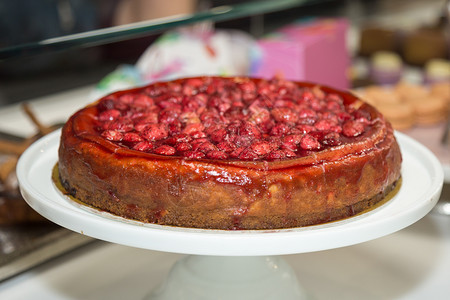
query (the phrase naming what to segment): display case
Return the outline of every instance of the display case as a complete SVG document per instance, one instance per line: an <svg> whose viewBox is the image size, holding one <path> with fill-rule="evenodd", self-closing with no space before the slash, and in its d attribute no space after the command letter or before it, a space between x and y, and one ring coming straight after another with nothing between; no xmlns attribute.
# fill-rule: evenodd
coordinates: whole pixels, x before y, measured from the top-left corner
<svg viewBox="0 0 450 300"><path fill-rule="evenodd" d="M276 13L290 16L285 20L275 22L283 24L297 17L299 8L324 1L297 0L259 1L236 1L230 4L219 1L184 1L190 4L186 12L150 20L118 25L113 20L114 10L120 9L120 1L89 1L85 2L59 1L51 3L31 3L25 8L12 3L5 5L1 13L6 20L1 30L7 31L0 42L0 101L1 112L0 138L2 142L25 145L30 136L40 135L39 125L57 128L73 111L87 103L91 90L95 84L121 64L134 62L158 35L185 26L209 26L213 25L238 28L259 36L268 25L263 19ZM2 215L0 229L2 240L0 267L0 281L82 245L92 242L91 238L77 234L45 221L28 209L15 187L11 193L11 177L15 177L13 167L16 157L11 158L11 149L1 149L2 176L0 202ZM29 102L28 111L23 108L23 102ZM52 26L59 28L50 30ZM162 4L155 0L156 5Z"/></svg>
<svg viewBox="0 0 450 300"><path fill-rule="evenodd" d="M289 10L322 1L312 0L286 0L274 1L260 0L258 1L242 1L232 5L222 5L188 13L170 16L162 18L117 26L112 26L60 36L55 36L39 40L30 40L14 45L4 45L0 50L0 60L2 60L29 55L34 55L51 51L61 51L76 48L97 46L135 38L163 32L180 26L184 26L196 24L200 22L221 22L251 17L260 16L271 13Z"/></svg>
<svg viewBox="0 0 450 300"><path fill-rule="evenodd" d="M186 26L207 26L228 29L237 29L256 38L260 38L292 22L317 17L346 18L349 22L346 40L352 65L348 73L367 71L367 67L361 67L361 62L368 62L369 56L359 54L360 30L364 24L394 24L402 28L434 24L445 15L446 1L384 1L302 0L256 0L252 1L195 1L195 10L181 14L154 19L118 25L112 21L111 14L120 1L86 1L95 7L97 15L85 14L85 27L74 27L70 30L56 32L0 43L0 139L19 143L29 141L29 137L42 134L42 128L57 128L76 110L92 101L94 88L102 79L123 64L133 65L147 48L162 34ZM61 256L88 244L93 256L103 251L116 251L115 245L105 250L107 246L91 238L45 222L40 222L0 225L1 254L0 267L0 282L59 256L60 269L65 266L61 261ZM448 249L448 219L441 219L442 215L432 214L427 220L397 236L402 247L423 242L435 251ZM409 135L437 151L444 161L443 166L448 169L449 163L448 149L441 145L440 137L447 124L441 123L431 128L420 128ZM326 258L323 253L306 255L297 260L293 255L288 258L289 262L302 261L306 266L305 271L318 276L324 274L315 270L307 258L312 257L315 264ZM428 288L438 288L438 296L448 292L448 288L440 286L443 281L440 276L448 276L448 271L440 269L430 273L436 275ZM327 295L319 289L319 283L301 274L302 281L317 295ZM65 15L72 1L57 1L56 16ZM374 256L364 246L354 246L353 250L356 254ZM379 243L371 242L376 247L388 247L392 239L386 238ZM408 78L417 79L418 68L414 65L408 74ZM352 261L344 251L331 253L346 261ZM352 296L361 295L368 291L376 295L375 289L354 290ZM417 262L423 271L428 271L420 264L431 262L421 256ZM443 256L440 262L444 266L449 266L449 257ZM395 250L389 248L386 258L396 257ZM431 230L430 240L423 237L422 230ZM384 296L399 296L400 291L386 292ZM0 294L8 295L8 289L0 285ZM126 255L136 250L117 248ZM378 274L386 274L388 266L381 264L387 268L378 270ZM353 276L349 270L344 276L347 281ZM6 195L0 189L0 205ZM449 197L447 184L442 197ZM411 288L412 283L404 281L402 286ZM336 283L331 290L338 292L340 288ZM402 268L409 264L406 260L399 263ZM363 265L369 268L370 264L361 259ZM364 87L368 82L358 83L358 87ZM411 235L418 235L417 241L412 239ZM40 286L31 290L43 291ZM28 112L22 103L28 103ZM143 252L139 252L140 258L145 256ZM378 254L375 259L384 260ZM356 81L352 81L352 87L356 86ZM100 291L99 295L110 295ZM16 283L20 287L24 281ZM420 280L414 276L414 282ZM121 256L114 253L114 258ZM127 269L128 275L133 272ZM168 254L169 260L174 258Z"/></svg>
<svg viewBox="0 0 450 300"><path fill-rule="evenodd" d="M192 5L175 15L165 12L161 12L164 17L133 22L140 19L129 18L118 22L115 16L121 8L120 1L100 1L83 1L77 6L70 1L59 1L72 9L60 7L60 3L56 1L53 5L32 11L33 7L22 9L13 4L7 5L3 12L7 18L2 30L7 31L13 29L0 40L0 88L3 92L0 101L0 105L26 100L85 85L96 83L120 64L134 63L145 50L160 34L181 27L198 25L223 27L239 29L257 35L267 33L269 29L290 22L303 15L301 11L303 7L313 7L324 2L315 0L249 1L205 1L185 0ZM28 85L28 92L20 87L24 84ZM64 18L68 19L71 26L65 25ZM150 1L156 6L162 4L157 1ZM43 24L32 25L42 21ZM339 1L325 1L334 3Z"/></svg>

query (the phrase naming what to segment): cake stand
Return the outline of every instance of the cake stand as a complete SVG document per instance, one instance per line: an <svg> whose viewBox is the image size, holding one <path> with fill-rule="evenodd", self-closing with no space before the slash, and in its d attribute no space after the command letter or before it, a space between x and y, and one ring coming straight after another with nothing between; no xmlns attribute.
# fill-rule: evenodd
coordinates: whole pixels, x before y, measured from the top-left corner
<svg viewBox="0 0 450 300"><path fill-rule="evenodd" d="M393 198L381 206L366 213L344 220L321 225L290 229L253 231L249 230L236 231L192 229L157 225L128 220L87 207L71 200L60 192L54 185L51 179L52 169L57 161L60 132L54 132L38 141L26 150L19 160L17 174L23 196L31 207L48 219L73 231L99 239L115 243L152 250L187 254L175 264L163 284L149 294L147 299L307 299L308 295L298 282L295 273L279 255L317 251L336 248L364 242L387 235L406 227L417 221L427 214L437 202L443 185L443 172L441 164L429 150L417 142L400 133L396 133L403 155L402 176L402 185Z"/></svg>

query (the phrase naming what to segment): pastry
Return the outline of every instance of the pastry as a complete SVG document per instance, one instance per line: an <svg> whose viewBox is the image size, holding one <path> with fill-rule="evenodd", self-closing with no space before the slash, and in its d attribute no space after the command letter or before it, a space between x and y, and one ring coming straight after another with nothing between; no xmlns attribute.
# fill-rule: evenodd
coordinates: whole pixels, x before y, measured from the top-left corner
<svg viewBox="0 0 450 300"><path fill-rule="evenodd" d="M389 104L385 103L376 106L379 111L386 117L394 128L398 130L404 130L413 127L416 122L415 115L415 109L411 103L405 102L407 103L397 103Z"/></svg>
<svg viewBox="0 0 450 300"><path fill-rule="evenodd" d="M416 116L416 120L418 124L427 125L434 124L442 121L446 119L447 115L447 104L444 98L429 95L425 98L416 98L411 102L414 107Z"/></svg>
<svg viewBox="0 0 450 300"><path fill-rule="evenodd" d="M396 130L404 130L413 127L415 123L415 111L413 105L405 101L404 94L407 94L409 84L399 83L393 88L388 88L380 86L369 86L361 93L361 97L367 102L376 107L391 124Z"/></svg>
<svg viewBox="0 0 450 300"><path fill-rule="evenodd" d="M434 96L442 98L446 101L447 105L447 109L450 110L450 80L446 81L444 81L432 84L430 88L431 90L431 94Z"/></svg>
<svg viewBox="0 0 450 300"><path fill-rule="evenodd" d="M293 82L279 79L267 80L238 77L199 77L152 84L144 87L113 93L75 113L62 129L57 176L66 192L83 203L122 217L156 224L209 229L267 229L288 228L319 224L349 217L372 208L394 188L400 179L401 154L391 126L375 108L349 93L309 83Z"/></svg>
<svg viewBox="0 0 450 300"><path fill-rule="evenodd" d="M401 59L399 55L393 52L383 51L379 51L374 54L371 58L371 72L370 76L373 81L378 84L383 85L390 85L395 84L401 79L403 68Z"/></svg>
<svg viewBox="0 0 450 300"><path fill-rule="evenodd" d="M394 92L398 97L401 101L406 102L412 101L415 99L421 98L425 98L427 97L429 93L428 89L424 86L423 85L415 84L403 81L400 81L394 88Z"/></svg>
<svg viewBox="0 0 450 300"><path fill-rule="evenodd" d="M368 86L362 94L363 99L373 105L386 104L390 105L393 104L399 104L402 102L401 99L397 93L396 93L391 89L386 88L379 86Z"/></svg>
<svg viewBox="0 0 450 300"><path fill-rule="evenodd" d="M435 83L447 83L450 87L450 61L442 59L433 59L426 63L425 68L425 83L432 85ZM450 92L449 94L446 95L450 95Z"/></svg>

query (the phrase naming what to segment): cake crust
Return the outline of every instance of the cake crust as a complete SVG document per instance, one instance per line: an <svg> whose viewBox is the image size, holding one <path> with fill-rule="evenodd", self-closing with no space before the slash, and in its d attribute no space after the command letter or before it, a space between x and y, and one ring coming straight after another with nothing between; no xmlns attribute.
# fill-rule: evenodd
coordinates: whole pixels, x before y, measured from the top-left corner
<svg viewBox="0 0 450 300"><path fill-rule="evenodd" d="M98 133L98 103L94 103L73 115L63 127L59 152L59 173L62 184L70 194L84 203L126 218L152 223L185 227L219 229L266 229L289 228L323 223L348 217L368 209L381 200L393 188L400 177L401 153L390 126L379 112L352 94L321 86L323 92L340 94L347 106L352 106L371 115L371 123L362 134L342 144L291 158L275 160L259 160L189 158L177 155L162 155L138 151L107 140ZM308 83L295 83L302 87L312 88L316 85ZM121 95L137 91L137 89L115 93Z"/></svg>

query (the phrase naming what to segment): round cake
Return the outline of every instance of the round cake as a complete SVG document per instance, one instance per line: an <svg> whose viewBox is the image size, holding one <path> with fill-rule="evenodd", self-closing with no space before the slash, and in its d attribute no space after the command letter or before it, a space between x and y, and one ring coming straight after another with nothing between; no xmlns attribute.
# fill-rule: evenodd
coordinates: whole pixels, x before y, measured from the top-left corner
<svg viewBox="0 0 450 300"><path fill-rule="evenodd" d="M206 229L271 229L288 228L319 224L349 217L369 209L385 198L386 194L393 190L400 178L401 154L391 126L377 110L350 93L314 84L276 79L268 80L243 77L199 77L156 83L143 87L113 93L78 111L68 120L62 130L58 165L59 179L66 192L83 203L122 217L157 224Z"/></svg>

